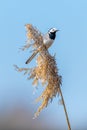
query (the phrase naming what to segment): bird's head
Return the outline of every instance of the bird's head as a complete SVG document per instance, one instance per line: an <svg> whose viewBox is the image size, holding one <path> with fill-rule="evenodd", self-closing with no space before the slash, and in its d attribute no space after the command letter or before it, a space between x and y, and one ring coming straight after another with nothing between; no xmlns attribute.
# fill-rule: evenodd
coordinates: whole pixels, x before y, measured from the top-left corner
<svg viewBox="0 0 87 130"><path fill-rule="evenodd" d="M48 32L49 33L49 37L53 40L54 40L56 36L56 32L60 31L59 30L55 28L51 28Z"/></svg>
<svg viewBox="0 0 87 130"><path fill-rule="evenodd" d="M58 30L59 32L59 30L55 28L51 28L49 31L49 33L56 33Z"/></svg>

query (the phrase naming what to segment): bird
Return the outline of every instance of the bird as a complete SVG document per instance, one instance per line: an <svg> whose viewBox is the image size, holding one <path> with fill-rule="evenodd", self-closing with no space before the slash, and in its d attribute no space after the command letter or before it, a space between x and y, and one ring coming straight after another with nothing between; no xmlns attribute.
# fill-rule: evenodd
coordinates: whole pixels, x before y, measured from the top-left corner
<svg viewBox="0 0 87 130"><path fill-rule="evenodd" d="M47 49L53 44L56 37L56 32L61 31L55 28L50 28L52 29L49 29L47 33L43 36L43 43L46 47ZM33 53L28 59L25 63L25 64L29 64L32 60L38 53L40 51L36 50L38 51L34 51Z"/></svg>

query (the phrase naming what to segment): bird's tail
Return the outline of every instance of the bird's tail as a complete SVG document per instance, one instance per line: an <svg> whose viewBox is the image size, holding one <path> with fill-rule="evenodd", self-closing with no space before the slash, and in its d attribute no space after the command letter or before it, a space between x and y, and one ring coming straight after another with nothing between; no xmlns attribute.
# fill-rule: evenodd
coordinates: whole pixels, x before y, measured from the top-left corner
<svg viewBox="0 0 87 130"><path fill-rule="evenodd" d="M30 63L35 56L37 55L38 51L37 51L33 53L28 59L25 63L26 64Z"/></svg>

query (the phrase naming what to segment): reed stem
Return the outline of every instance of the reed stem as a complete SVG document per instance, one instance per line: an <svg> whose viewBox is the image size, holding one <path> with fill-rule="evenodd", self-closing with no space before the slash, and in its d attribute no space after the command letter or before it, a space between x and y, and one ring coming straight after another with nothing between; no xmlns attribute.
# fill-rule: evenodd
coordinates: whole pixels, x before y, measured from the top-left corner
<svg viewBox="0 0 87 130"><path fill-rule="evenodd" d="M64 109L65 114L68 127L68 130L71 130L71 128L69 120L68 115L65 104L63 96L61 89L60 87L59 89L60 93L62 102Z"/></svg>

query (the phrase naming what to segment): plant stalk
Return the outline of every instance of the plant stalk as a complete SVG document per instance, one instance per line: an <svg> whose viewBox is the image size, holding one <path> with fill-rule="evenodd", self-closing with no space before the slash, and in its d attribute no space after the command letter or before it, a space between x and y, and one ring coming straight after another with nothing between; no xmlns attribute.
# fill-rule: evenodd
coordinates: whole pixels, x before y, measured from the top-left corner
<svg viewBox="0 0 87 130"><path fill-rule="evenodd" d="M60 93L62 102L64 109L65 114L68 127L68 130L71 130L71 128L69 120L68 115L65 104L63 96L61 89L60 87L59 89Z"/></svg>

